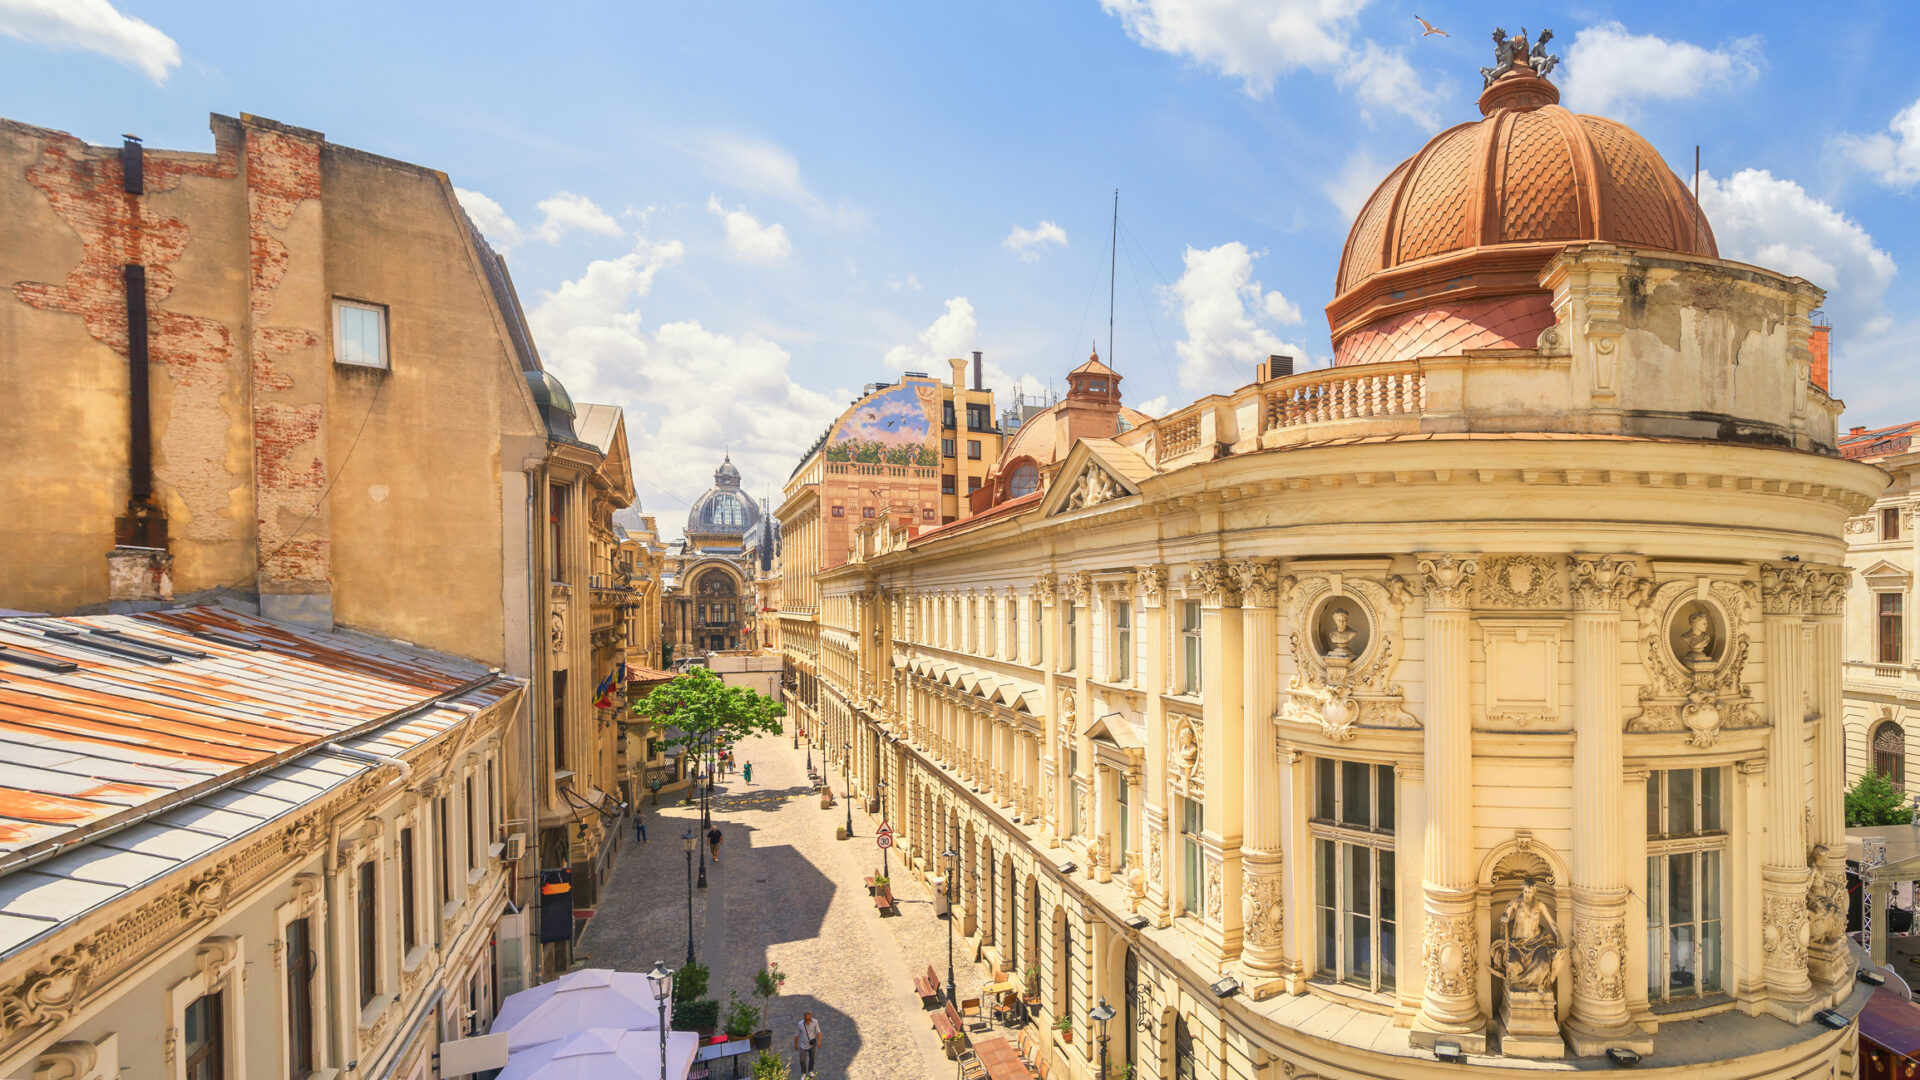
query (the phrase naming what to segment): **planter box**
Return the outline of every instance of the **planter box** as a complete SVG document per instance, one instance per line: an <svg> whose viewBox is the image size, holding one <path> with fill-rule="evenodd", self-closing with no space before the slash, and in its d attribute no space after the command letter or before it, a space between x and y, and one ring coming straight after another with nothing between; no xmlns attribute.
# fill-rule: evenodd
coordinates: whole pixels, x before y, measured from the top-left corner
<svg viewBox="0 0 1920 1080"><path fill-rule="evenodd" d="M765 1050L771 1048L772 1038L772 1030L763 1030L752 1033L750 1045L755 1050Z"/></svg>

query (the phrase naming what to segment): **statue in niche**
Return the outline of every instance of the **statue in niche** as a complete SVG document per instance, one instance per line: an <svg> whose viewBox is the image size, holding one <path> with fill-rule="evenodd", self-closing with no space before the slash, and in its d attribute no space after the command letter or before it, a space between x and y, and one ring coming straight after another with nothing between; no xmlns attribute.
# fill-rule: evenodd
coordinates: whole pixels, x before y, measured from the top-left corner
<svg viewBox="0 0 1920 1080"><path fill-rule="evenodd" d="M1565 954L1551 909L1539 898L1537 881L1529 878L1524 883L1518 896L1508 904L1501 918L1500 931L1493 948L1494 969L1502 976L1509 991L1552 992Z"/></svg>
<svg viewBox="0 0 1920 1080"><path fill-rule="evenodd" d="M1190 776L1199 756L1199 748L1193 727L1188 723L1181 723L1175 732L1175 752L1177 765L1183 776Z"/></svg>
<svg viewBox="0 0 1920 1080"><path fill-rule="evenodd" d="M1680 640L1688 650L1682 658L1687 665L1693 667L1713 662L1710 653L1714 643L1710 617L1706 612L1697 610L1688 617L1688 629L1680 634Z"/></svg>
<svg viewBox="0 0 1920 1080"><path fill-rule="evenodd" d="M1335 607L1330 611L1331 627L1327 632L1328 648L1326 655L1328 659L1350 659L1353 655L1349 646L1358 633L1350 627L1350 614L1345 607Z"/></svg>

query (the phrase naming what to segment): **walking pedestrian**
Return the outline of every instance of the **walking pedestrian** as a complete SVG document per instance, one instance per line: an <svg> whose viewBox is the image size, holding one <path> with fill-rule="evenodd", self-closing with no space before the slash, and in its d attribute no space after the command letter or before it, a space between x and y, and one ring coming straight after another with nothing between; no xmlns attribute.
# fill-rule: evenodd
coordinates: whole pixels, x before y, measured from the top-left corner
<svg viewBox="0 0 1920 1080"><path fill-rule="evenodd" d="M717 824L710 828L707 837L710 847L711 857L716 864L719 860L719 850L723 837L721 831Z"/></svg>
<svg viewBox="0 0 1920 1080"><path fill-rule="evenodd" d="M746 783L752 784L752 762L746 762L743 767L743 778Z"/></svg>
<svg viewBox="0 0 1920 1080"><path fill-rule="evenodd" d="M643 844L647 842L647 837L645 821L642 815L636 812L634 816L634 822L636 833L636 839Z"/></svg>
<svg viewBox="0 0 1920 1080"><path fill-rule="evenodd" d="M807 1010L797 1024L794 1040L797 1062L803 1075L814 1072L816 1068L816 1052L823 1038L822 1028L814 1019L811 1012Z"/></svg>

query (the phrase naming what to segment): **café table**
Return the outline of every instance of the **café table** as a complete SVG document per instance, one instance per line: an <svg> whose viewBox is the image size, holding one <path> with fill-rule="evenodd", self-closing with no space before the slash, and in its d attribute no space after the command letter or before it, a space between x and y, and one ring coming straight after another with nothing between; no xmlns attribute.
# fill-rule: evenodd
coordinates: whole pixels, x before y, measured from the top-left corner
<svg viewBox="0 0 1920 1080"><path fill-rule="evenodd" d="M973 1039L971 1047L991 1080L1030 1080L1032 1073L1013 1047L1005 1038L997 1036Z"/></svg>

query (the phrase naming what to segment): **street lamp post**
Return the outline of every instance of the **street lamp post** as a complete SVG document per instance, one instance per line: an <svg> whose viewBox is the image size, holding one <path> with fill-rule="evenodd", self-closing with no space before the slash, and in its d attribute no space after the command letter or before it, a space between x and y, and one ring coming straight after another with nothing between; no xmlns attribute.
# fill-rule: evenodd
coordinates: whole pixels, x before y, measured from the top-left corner
<svg viewBox="0 0 1920 1080"><path fill-rule="evenodd" d="M847 742L844 746L844 755L842 763L843 771L847 789L847 819L846 830L849 837L853 836L853 826L851 814L852 797L851 782L852 778L851 769L851 744Z"/></svg>
<svg viewBox="0 0 1920 1080"><path fill-rule="evenodd" d="M957 860L960 853L956 848L951 847L941 853L947 864L947 872L945 884L945 892L947 904L948 954L947 1000L950 1005L957 1001L954 968L953 931L954 910L953 879L957 872Z"/></svg>
<svg viewBox="0 0 1920 1080"><path fill-rule="evenodd" d="M1107 1023L1115 1016L1115 1011L1102 997L1097 1005L1090 1013L1090 1019L1099 1025L1100 1070L1097 1076L1102 1080L1107 1079L1107 1051L1109 1039L1107 1031Z"/></svg>
<svg viewBox="0 0 1920 1080"><path fill-rule="evenodd" d="M667 1003L670 997L673 978L673 973L665 967L663 962L657 960L655 966L645 975L655 996L659 1014L659 1023L661 1054L661 1080L666 1080L667 1072L667 1038L668 1028Z"/></svg>
<svg viewBox="0 0 1920 1080"><path fill-rule="evenodd" d="M882 779L877 782L877 786L881 803L882 826L884 827L887 819L885 799L888 780ZM882 867L881 878L889 878L888 845L879 847L882 855Z"/></svg>
<svg viewBox="0 0 1920 1080"><path fill-rule="evenodd" d="M682 837L687 863L688 889L688 908L687 964L695 963L693 935L693 860L694 850L698 843L698 838L690 827Z"/></svg>

